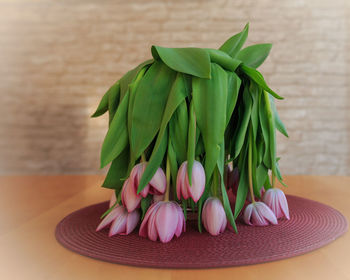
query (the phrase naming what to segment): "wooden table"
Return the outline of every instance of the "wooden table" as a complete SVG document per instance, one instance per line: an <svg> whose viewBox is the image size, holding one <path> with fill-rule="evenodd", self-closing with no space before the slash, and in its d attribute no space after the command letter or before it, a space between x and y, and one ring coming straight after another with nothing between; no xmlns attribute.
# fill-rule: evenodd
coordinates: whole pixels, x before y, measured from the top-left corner
<svg viewBox="0 0 350 280"><path fill-rule="evenodd" d="M58 279L62 280L73 279L170 279L260 279L294 279L350 279L350 233L346 234L334 242L320 249L301 256L275 262L248 266L218 269L196 270L178 270L141 268L107 263L91 259L72 252L64 248L55 240L54 233L56 224L66 215L75 210L88 205L108 199L110 195L110 190L99 188L104 176L22 176L0 177L1 194L0 201L1 222L0 227L0 279ZM350 177L326 176L286 176L286 181L289 187L285 192L320 201L332 206L339 210L350 220Z"/></svg>

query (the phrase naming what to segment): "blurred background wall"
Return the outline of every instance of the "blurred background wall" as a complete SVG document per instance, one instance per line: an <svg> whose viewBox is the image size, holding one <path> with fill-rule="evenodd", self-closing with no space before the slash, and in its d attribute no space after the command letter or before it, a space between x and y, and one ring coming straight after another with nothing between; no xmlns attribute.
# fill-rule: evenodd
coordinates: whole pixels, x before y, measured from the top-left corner
<svg viewBox="0 0 350 280"><path fill-rule="evenodd" d="M290 135L290 139L278 138L278 153L281 157L281 169L286 174L350 174L350 86L349 82L350 66L350 0L296 0L280 1L268 0L202 1L198 0L150 1L94 1L0 0L0 174L32 174L91 173L106 172L98 169L100 148L107 128L107 117L95 119L89 118L105 91L128 70L150 57L150 46L154 44L176 47L182 46L217 47L233 34L240 31L249 20L251 26L247 44L269 42L273 43L272 53L260 69L265 76L270 86L286 99L277 103L281 118L285 123Z"/></svg>

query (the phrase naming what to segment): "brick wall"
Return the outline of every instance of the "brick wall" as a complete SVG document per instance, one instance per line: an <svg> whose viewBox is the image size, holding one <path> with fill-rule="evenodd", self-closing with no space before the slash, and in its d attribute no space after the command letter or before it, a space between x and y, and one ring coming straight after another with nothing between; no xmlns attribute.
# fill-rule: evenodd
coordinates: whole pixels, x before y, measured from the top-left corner
<svg viewBox="0 0 350 280"><path fill-rule="evenodd" d="M252 24L248 43L270 42L274 45L270 56L261 69L271 87L287 99L277 103L280 114L290 133L290 139L278 138L282 172L289 174L350 174L350 107L349 76L350 72L349 1L301 0L278 1L268 0L202 1L198 0L156 1L94 1L0 0L0 104L1 108L0 127L0 174L49 173L92 173L103 172L98 170L99 152L107 125L107 118L89 119L100 98L110 85L126 71L149 57L151 45L217 47L227 38L242 29L247 21Z"/></svg>

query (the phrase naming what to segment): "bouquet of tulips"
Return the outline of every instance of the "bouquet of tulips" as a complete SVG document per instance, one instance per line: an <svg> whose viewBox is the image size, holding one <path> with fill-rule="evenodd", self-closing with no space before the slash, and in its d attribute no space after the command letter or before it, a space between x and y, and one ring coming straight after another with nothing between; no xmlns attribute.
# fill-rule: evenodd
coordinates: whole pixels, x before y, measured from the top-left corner
<svg viewBox="0 0 350 280"><path fill-rule="evenodd" d="M270 89L262 75L256 68L261 65L270 52L271 44L257 44L241 49L247 37L249 28L248 23L243 30L229 39L218 49L186 48L169 48L152 46L151 50L153 58L144 62L128 72L109 89L103 97L93 117L109 112L109 128L103 143L101 154L101 168L111 163L103 186L114 190L108 211L103 215L98 230L110 225L110 236L117 234L130 234L140 222L139 234L154 241L169 242L175 235L179 237L185 230L188 210L198 214L198 230L202 232L202 225L211 235L218 235L228 227L237 232L236 221L241 215L246 224L260 226L278 223L278 218L289 218L288 204L284 192L274 187L275 177L284 185L276 155L276 129L288 137L286 130L277 113L273 99L284 99Z"/></svg>

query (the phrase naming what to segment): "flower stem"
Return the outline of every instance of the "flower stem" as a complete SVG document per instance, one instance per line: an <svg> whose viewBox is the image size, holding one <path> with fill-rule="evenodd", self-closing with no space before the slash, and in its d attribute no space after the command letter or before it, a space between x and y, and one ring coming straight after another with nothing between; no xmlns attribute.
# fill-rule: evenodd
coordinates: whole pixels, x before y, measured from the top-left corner
<svg viewBox="0 0 350 280"><path fill-rule="evenodd" d="M273 171L272 172L271 176L272 184L272 188L276 187L275 186L275 175Z"/></svg>
<svg viewBox="0 0 350 280"><path fill-rule="evenodd" d="M249 186L251 198L252 203L255 203L254 193L253 189L252 178L252 147L253 143L252 142L251 127L249 127L249 141L248 158L248 172Z"/></svg>
<svg viewBox="0 0 350 280"><path fill-rule="evenodd" d="M146 160L145 155L143 152L141 155L141 162L145 162Z"/></svg>
<svg viewBox="0 0 350 280"><path fill-rule="evenodd" d="M169 201L170 187L170 161L168 156L167 155L166 166L166 190L165 194L164 201Z"/></svg>

